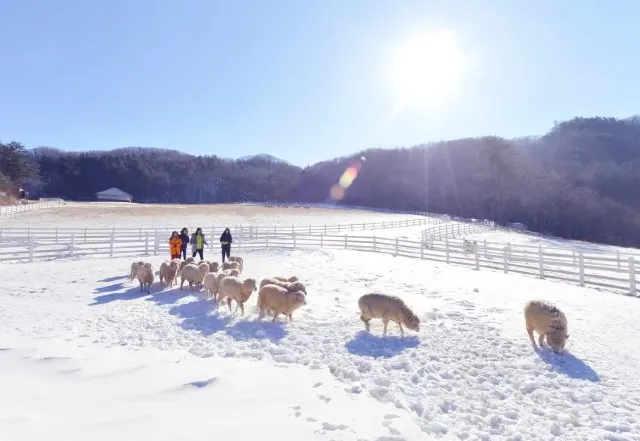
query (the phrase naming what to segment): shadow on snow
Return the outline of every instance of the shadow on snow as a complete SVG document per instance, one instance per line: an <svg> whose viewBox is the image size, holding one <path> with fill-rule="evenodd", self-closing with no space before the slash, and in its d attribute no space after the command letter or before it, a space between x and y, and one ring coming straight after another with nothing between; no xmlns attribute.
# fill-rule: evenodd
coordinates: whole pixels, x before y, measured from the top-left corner
<svg viewBox="0 0 640 441"><path fill-rule="evenodd" d="M267 339L275 343L287 335L285 322L272 322L265 320L248 320L244 317L236 316L240 319L232 323L233 315L226 313L228 310L226 304L222 305L227 310L223 312L215 308L215 302L211 300L202 299L195 301L174 306L169 310L170 314L183 318L181 325L184 329L195 330L206 336L219 332L223 332L238 341L244 341L254 339Z"/></svg>
<svg viewBox="0 0 640 441"><path fill-rule="evenodd" d="M374 335L362 329L354 338L346 343L345 346L349 353L354 355L365 356L376 358L388 358L399 354L408 349L418 347L420 343L418 336L380 336Z"/></svg>
<svg viewBox="0 0 640 441"><path fill-rule="evenodd" d="M600 378L596 371L587 364L569 352L565 351L560 354L556 354L551 350L547 348L543 349L538 348L534 348L539 357L546 363L551 366L554 371L561 373L573 379L582 379L593 382L599 382Z"/></svg>

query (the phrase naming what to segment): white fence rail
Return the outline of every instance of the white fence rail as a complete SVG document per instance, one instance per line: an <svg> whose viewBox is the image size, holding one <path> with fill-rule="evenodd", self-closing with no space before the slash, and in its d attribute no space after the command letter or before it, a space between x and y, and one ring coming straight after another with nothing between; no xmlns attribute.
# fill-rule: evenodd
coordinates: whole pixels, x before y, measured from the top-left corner
<svg viewBox="0 0 640 441"><path fill-rule="evenodd" d="M548 248L483 242L475 244L463 239L435 241L427 248L420 242L397 238L393 239L370 236L356 236L345 234L313 234L284 231L275 233L267 231L256 232L251 236L237 235L233 246L240 249L299 248L346 249L387 254L471 267L476 270L489 269L594 287L605 288L637 297L637 265L634 256L623 257L619 254L603 255ZM91 256L114 257L168 254L168 238L165 231L143 232L142 239L119 236L113 231L111 237L86 238L74 232L58 236L58 242L44 241L31 237L25 241L3 242L0 247L0 261L28 262L61 258ZM209 241L209 250L216 249L214 258L218 258L218 241Z"/></svg>
<svg viewBox="0 0 640 441"><path fill-rule="evenodd" d="M114 237L140 241L147 235L153 236L157 233L167 240L172 231L181 229L167 227L163 229L153 228L76 228L16 227L5 227L0 226L0 244L15 241L23 243L32 239L40 243L59 243L70 238L73 233L76 243L83 243L108 240ZM282 225L268 226L245 226L241 225L230 227L233 236L253 238L266 233L274 235L290 235L294 233L314 235L338 233L352 231L387 229L429 225L435 225L446 221L440 218L422 217L402 220L374 222L357 222L346 224L300 225L286 226ZM203 232L207 238L215 241L227 226L213 226L209 228L202 228ZM187 227L191 234L196 231L196 227Z"/></svg>
<svg viewBox="0 0 640 441"><path fill-rule="evenodd" d="M49 208L61 205L63 201L59 199L53 200L41 202L24 204L16 205L0 206L0 216L5 216L12 215L24 212L29 211L37 210L45 208Z"/></svg>
<svg viewBox="0 0 640 441"><path fill-rule="evenodd" d="M489 221L479 221L475 222L469 221L457 221L455 222L445 222L428 227L422 231L422 241L424 245L429 246L434 240L441 240L465 236L463 235L487 231L491 230L496 228L496 224Z"/></svg>

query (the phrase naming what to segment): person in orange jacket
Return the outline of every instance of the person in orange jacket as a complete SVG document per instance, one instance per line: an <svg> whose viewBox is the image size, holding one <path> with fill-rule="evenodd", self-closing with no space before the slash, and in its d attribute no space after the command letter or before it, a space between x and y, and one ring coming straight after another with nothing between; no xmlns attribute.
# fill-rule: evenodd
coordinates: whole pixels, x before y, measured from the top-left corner
<svg viewBox="0 0 640 441"><path fill-rule="evenodd" d="M179 235L177 231L173 231L172 235L169 241L170 251L172 260L173 259L179 259L180 257L181 248L182 244L182 240Z"/></svg>

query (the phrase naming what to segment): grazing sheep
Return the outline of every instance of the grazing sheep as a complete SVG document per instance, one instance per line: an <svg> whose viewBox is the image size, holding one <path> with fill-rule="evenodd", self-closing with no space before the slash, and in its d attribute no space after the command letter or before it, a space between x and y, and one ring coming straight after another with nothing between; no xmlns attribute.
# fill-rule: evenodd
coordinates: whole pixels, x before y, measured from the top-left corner
<svg viewBox="0 0 640 441"><path fill-rule="evenodd" d="M376 293L364 294L359 298L358 305L361 312L360 318L363 322L367 331L371 331L369 321L373 318L382 318L384 325L384 335L387 335L387 327L390 320L398 323L402 335L404 336L403 324L412 330L419 332L420 320L403 301L399 297Z"/></svg>
<svg viewBox="0 0 640 441"><path fill-rule="evenodd" d="M195 258L191 257L189 257L180 263L179 269L177 275L180 276L181 276L183 268L187 265L190 264L195 264Z"/></svg>
<svg viewBox="0 0 640 441"><path fill-rule="evenodd" d="M280 281L294 283L292 282L297 282L299 279L295 276L287 277L279 276L275 276L274 278Z"/></svg>
<svg viewBox="0 0 640 441"><path fill-rule="evenodd" d="M140 290L141 292L145 291L150 294L150 287L153 282L155 277L155 273L151 264L147 262L142 265L138 265L136 275L140 284Z"/></svg>
<svg viewBox="0 0 640 441"><path fill-rule="evenodd" d="M292 322L292 313L303 305L306 305L306 297L304 293L299 291L291 292L286 288L276 285L268 284L261 287L258 294L258 308L260 309L259 318L264 318L266 310L272 310L274 316L272 322L274 322L280 314L285 314Z"/></svg>
<svg viewBox="0 0 640 441"><path fill-rule="evenodd" d="M136 278L138 269L139 266L143 266L144 264L144 262L140 261L136 262L134 262L131 264L130 275L130 281L132 281Z"/></svg>
<svg viewBox="0 0 640 441"><path fill-rule="evenodd" d="M208 272L209 266L205 264L197 265L193 263L189 263L182 269L181 278L181 282L180 289L182 290L185 281L187 280L192 291L193 289L193 285L199 286L202 282L205 276Z"/></svg>
<svg viewBox="0 0 640 441"><path fill-rule="evenodd" d="M283 287L284 288L291 292L300 291L307 295L306 287L302 283L298 281L294 282L288 282L282 281L274 277L272 278L267 278L263 279L260 283L260 288L268 284L271 284Z"/></svg>
<svg viewBox="0 0 640 441"><path fill-rule="evenodd" d="M219 268L219 263L214 261L210 262L209 261L210 268L210 272L213 273L217 272Z"/></svg>
<svg viewBox="0 0 640 441"><path fill-rule="evenodd" d="M241 267L240 263L236 262L224 262L221 266L221 268L224 272L224 270L237 269L240 271L241 271Z"/></svg>
<svg viewBox="0 0 640 441"><path fill-rule="evenodd" d="M180 264L178 259L174 259L172 260L163 262L160 267L159 274L160 283L168 286L172 286L176 281L176 275Z"/></svg>
<svg viewBox="0 0 640 441"><path fill-rule="evenodd" d="M257 283L255 279L249 278L242 281L236 277L231 276L223 278L220 282L217 301L220 302L226 298L230 312L231 310L231 301L235 300L237 304L236 312L239 306L241 310L241 315L244 315L244 304L250 297L253 292L257 290Z"/></svg>
<svg viewBox="0 0 640 441"><path fill-rule="evenodd" d="M567 333L568 324L565 314L561 311L552 303L541 300L532 300L527 303L524 309L525 323L527 332L534 347L536 346L533 334L533 330L537 332L539 336L538 343L541 348L543 346L545 338L548 345L555 353L559 353L565 346L566 342L569 337Z"/></svg>

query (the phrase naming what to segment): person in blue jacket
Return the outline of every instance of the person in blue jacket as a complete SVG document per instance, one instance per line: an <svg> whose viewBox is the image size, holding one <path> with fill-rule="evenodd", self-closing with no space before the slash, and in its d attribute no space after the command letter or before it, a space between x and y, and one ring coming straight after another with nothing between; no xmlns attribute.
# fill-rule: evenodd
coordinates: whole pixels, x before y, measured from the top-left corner
<svg viewBox="0 0 640 441"><path fill-rule="evenodd" d="M190 241L188 233L188 229L186 227L181 230L180 238L182 239L181 252L182 259L186 259L188 245Z"/></svg>
<svg viewBox="0 0 640 441"><path fill-rule="evenodd" d="M232 241L232 236L229 228L226 228L222 234L220 238L221 245L222 251L222 263L226 262L225 261L225 254L228 260L229 256L230 258L230 253Z"/></svg>

